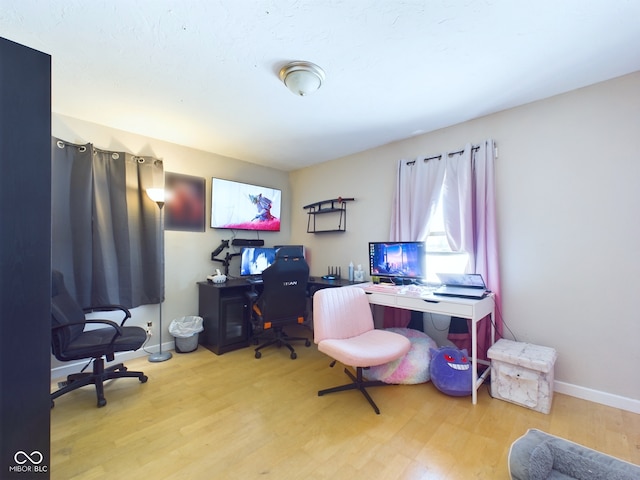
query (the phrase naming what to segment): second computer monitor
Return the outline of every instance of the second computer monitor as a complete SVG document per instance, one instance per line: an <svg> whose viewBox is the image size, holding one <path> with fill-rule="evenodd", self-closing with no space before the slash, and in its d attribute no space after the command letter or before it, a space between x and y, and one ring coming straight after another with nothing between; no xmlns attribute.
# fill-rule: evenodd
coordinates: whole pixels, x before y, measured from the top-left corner
<svg viewBox="0 0 640 480"><path fill-rule="evenodd" d="M274 263L275 260L276 248L260 247L243 247L241 253L240 275L242 276L261 275L264 270Z"/></svg>

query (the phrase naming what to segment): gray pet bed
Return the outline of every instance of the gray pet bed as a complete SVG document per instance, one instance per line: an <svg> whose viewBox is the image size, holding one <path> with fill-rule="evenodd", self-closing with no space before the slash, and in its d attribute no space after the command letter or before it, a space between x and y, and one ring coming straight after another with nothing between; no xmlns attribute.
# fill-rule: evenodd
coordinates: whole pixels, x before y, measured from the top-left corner
<svg viewBox="0 0 640 480"><path fill-rule="evenodd" d="M515 441L510 448L508 462L511 479L516 480L573 479L582 480L640 480L640 466L635 465L569 441L535 429L529 429L526 434Z"/></svg>

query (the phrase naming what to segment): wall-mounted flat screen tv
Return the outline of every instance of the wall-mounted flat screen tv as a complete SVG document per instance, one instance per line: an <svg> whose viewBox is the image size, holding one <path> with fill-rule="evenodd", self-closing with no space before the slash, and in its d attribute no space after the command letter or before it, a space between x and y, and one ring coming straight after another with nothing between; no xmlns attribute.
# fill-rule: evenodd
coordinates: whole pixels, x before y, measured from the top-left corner
<svg viewBox="0 0 640 480"><path fill-rule="evenodd" d="M216 228L262 231L280 231L281 197L281 190L272 188L216 178L212 178L211 194L212 198L211 213L211 227Z"/></svg>
<svg viewBox="0 0 640 480"><path fill-rule="evenodd" d="M424 242L369 242L369 264L371 276L389 277L403 279L413 279L418 280L424 278L426 268L426 257L425 250L426 246Z"/></svg>

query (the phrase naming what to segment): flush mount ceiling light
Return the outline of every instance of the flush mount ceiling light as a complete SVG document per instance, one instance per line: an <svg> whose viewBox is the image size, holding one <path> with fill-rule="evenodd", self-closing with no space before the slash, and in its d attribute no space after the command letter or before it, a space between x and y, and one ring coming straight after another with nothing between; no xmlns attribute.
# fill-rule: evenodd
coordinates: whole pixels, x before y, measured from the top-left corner
<svg viewBox="0 0 640 480"><path fill-rule="evenodd" d="M279 73L280 78L291 92L300 96L305 96L313 93L319 89L325 78L325 73L320 67L310 62L302 61L294 61L283 66Z"/></svg>

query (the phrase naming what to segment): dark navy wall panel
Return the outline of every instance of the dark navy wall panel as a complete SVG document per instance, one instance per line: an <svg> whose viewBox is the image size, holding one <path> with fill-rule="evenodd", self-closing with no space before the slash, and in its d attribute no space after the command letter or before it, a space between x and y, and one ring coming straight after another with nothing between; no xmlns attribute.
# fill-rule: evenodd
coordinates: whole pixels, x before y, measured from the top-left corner
<svg viewBox="0 0 640 480"><path fill-rule="evenodd" d="M51 173L51 56L0 38L0 479L50 479L50 352Z"/></svg>

